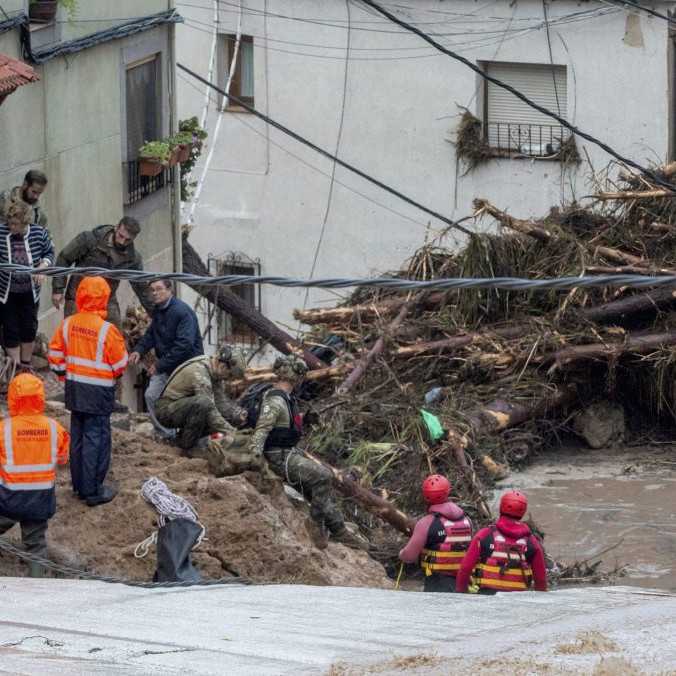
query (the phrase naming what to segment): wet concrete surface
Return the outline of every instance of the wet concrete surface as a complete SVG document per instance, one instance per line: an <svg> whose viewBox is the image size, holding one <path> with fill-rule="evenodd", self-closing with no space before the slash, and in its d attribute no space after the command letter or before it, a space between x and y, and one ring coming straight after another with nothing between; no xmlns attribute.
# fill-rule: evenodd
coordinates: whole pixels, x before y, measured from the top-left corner
<svg viewBox="0 0 676 676"><path fill-rule="evenodd" d="M583 448L563 448L545 454L524 471L513 474L501 484L501 489L516 487L526 490L529 500L529 513L540 528L546 533L545 546L548 554L557 560L567 563L584 560L599 554L602 562L600 570L609 571L624 565L625 574L619 583L654 588L676 590L676 446L592 450Z"/></svg>

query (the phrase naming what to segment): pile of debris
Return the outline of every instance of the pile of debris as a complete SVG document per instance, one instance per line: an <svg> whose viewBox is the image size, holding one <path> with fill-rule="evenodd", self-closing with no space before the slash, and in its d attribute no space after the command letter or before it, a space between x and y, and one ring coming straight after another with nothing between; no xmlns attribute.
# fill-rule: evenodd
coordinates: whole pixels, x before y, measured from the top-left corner
<svg viewBox="0 0 676 676"><path fill-rule="evenodd" d="M295 317L309 327L305 343L328 346L321 353L328 367L310 371L309 404L321 417L307 440L308 448L333 465L354 468L364 483L408 513L421 512L418 479L432 471L451 476L458 499L473 507L480 522L489 516L483 489L552 442L559 434L576 432L597 448L622 438L626 419L633 425L673 424L675 413L674 373L676 326L671 310L676 307L676 292L670 288L642 289L600 287L559 291L472 290L400 294L361 288L339 307L296 311ZM492 218L499 226L497 233L474 234L460 251L443 247L443 236L419 250L399 276L427 280L444 277L516 277L536 279L568 276L625 273L644 275L676 274L676 201L673 194L653 185L643 176L620 174L617 186L605 177L588 208L577 203L555 209L539 220L518 219L484 200L475 200L475 219ZM420 409L436 415L444 428L443 437L433 442ZM350 502L345 508L358 513L365 528L374 525L373 518ZM266 380L272 375L261 369L247 373L246 383ZM665 179L676 174L676 163L657 169Z"/></svg>

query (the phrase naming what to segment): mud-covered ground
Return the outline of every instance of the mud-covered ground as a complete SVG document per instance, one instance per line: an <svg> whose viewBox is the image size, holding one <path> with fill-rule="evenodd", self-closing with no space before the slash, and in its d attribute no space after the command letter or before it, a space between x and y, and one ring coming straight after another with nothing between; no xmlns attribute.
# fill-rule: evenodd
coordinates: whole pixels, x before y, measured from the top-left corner
<svg viewBox="0 0 676 676"><path fill-rule="evenodd" d="M93 508L88 507L72 495L68 467L58 468L57 513L50 522L48 534L51 558L90 571L139 580L150 580L155 570L155 551L153 547L146 558L134 558L134 548L156 529L157 512L141 497L140 488L145 480L154 475L164 481L173 492L187 499L194 507L207 530L205 539L192 557L204 578L216 578L231 575L249 577L256 581L289 582L324 585L392 587L383 567L365 553L334 543L322 552L313 546L306 528L307 504L288 498L280 481L263 481L256 472L220 479L208 474L206 460L183 458L177 448L155 441L152 436L139 432L148 426L135 424L133 416L114 415L112 467L108 479L118 485L119 493L111 503ZM0 552L0 575L21 575L26 573L25 565ZM61 404L51 403L47 411L67 426L68 417ZM19 528L15 527L6 534L11 541L20 542Z"/></svg>

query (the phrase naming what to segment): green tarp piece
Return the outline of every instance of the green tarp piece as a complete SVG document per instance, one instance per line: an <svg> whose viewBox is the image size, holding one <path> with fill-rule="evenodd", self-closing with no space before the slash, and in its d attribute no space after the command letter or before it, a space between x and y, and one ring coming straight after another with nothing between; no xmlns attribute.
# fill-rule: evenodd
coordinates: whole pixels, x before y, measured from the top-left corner
<svg viewBox="0 0 676 676"><path fill-rule="evenodd" d="M439 440L445 436L445 432L441 423L438 417L422 408L420 411L424 423L429 433L431 440L434 442Z"/></svg>

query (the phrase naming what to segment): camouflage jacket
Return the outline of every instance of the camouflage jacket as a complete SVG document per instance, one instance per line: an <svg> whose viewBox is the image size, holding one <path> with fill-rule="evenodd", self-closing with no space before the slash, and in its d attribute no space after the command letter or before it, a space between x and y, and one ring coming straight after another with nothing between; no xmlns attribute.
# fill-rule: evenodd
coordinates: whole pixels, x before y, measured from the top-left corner
<svg viewBox="0 0 676 676"><path fill-rule="evenodd" d="M6 222L6 209L10 201L22 201L22 186L17 186L12 189L3 191L0 195L0 222ZM46 211L37 203L32 205L33 213L33 218L32 223L47 228L48 224L48 219Z"/></svg>
<svg viewBox="0 0 676 676"><path fill-rule="evenodd" d="M262 456L264 452L267 439L271 432L275 428L288 428L290 424L290 419L289 410L285 399L272 391L267 391L263 397L260 412L256 426L250 442L250 451L256 456Z"/></svg>
<svg viewBox="0 0 676 676"><path fill-rule="evenodd" d="M86 267L90 266L118 270L132 269L137 270L143 270L143 261L141 256L135 249L133 243L123 250L117 250L112 241L115 225L101 225L90 231L83 231L67 244L59 253L55 265L62 267L68 267L73 266ZM57 294L63 294L65 289L66 300L75 300L77 288L82 278L71 274L70 278L62 277L54 277L52 281L52 293ZM147 284L132 283L132 287L139 299L146 309L153 308L153 304L148 302L146 295ZM116 291L119 285L119 280L108 280L111 290L111 297L115 296Z"/></svg>
<svg viewBox="0 0 676 676"><path fill-rule="evenodd" d="M171 402L197 395L203 395L212 399L221 416L229 423L236 426L240 424L244 410L225 395L224 381L213 376L209 356L202 355L189 360L175 369L169 378L158 403L163 400Z"/></svg>

